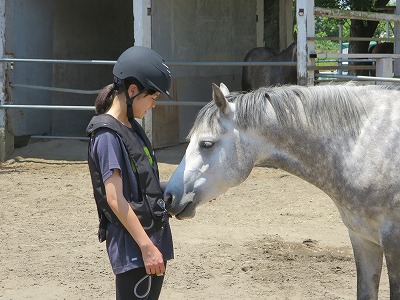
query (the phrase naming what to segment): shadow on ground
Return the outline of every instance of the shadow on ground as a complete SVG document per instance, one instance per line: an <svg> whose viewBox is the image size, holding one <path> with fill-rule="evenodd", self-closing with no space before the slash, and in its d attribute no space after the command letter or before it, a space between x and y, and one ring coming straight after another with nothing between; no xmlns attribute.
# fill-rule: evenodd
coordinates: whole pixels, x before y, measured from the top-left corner
<svg viewBox="0 0 400 300"><path fill-rule="evenodd" d="M17 161L24 160L33 160L38 159L49 160L78 161L87 162L87 148L88 142L85 140L58 140L42 141L38 141L30 142L27 146L15 149L8 159L13 159ZM178 164L182 158L186 149L187 143L160 149L156 149L156 155L158 162L170 164Z"/></svg>

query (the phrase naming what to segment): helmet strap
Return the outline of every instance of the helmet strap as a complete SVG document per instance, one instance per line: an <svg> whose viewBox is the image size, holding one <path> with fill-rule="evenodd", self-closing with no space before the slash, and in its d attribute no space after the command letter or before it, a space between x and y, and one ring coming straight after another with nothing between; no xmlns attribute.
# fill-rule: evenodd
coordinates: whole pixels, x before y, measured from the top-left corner
<svg viewBox="0 0 400 300"><path fill-rule="evenodd" d="M129 97L128 91L124 87L125 98L126 97L127 110L128 120L130 121L134 118L133 114L133 110L132 106L133 102L134 99L137 95L132 98Z"/></svg>
<svg viewBox="0 0 400 300"><path fill-rule="evenodd" d="M124 91L126 99L127 109L128 120L131 121L134 117L132 105L135 98L145 92L147 91L145 90L144 90L141 92L140 92L131 98L130 98L127 90L124 85Z"/></svg>
<svg viewBox="0 0 400 300"><path fill-rule="evenodd" d="M124 83L124 81L119 79L115 77L114 80L114 89L118 90L122 89L125 95L127 107L127 113L128 119L130 122L133 118L134 119L133 109L132 107L134 99L141 94L147 91L148 90L144 89L136 95L131 98L129 96L128 91Z"/></svg>

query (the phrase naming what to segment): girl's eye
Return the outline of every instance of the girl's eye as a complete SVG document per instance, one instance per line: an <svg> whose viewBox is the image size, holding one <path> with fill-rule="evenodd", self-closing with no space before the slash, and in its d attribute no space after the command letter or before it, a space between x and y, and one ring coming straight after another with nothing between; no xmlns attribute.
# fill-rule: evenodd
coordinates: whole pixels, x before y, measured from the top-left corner
<svg viewBox="0 0 400 300"><path fill-rule="evenodd" d="M203 141L199 142L199 147L202 148L208 149L212 147L213 147L214 143L215 142L207 141Z"/></svg>

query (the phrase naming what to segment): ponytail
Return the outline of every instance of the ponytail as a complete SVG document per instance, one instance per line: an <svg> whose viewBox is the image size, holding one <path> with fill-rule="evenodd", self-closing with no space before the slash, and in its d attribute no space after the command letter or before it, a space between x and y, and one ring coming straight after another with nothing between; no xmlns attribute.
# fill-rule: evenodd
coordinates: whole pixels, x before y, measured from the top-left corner
<svg viewBox="0 0 400 300"><path fill-rule="evenodd" d="M110 84L106 86L99 92L99 93L95 101L95 110L97 115L103 114L111 107L113 100L114 97L117 92L114 88L114 84Z"/></svg>

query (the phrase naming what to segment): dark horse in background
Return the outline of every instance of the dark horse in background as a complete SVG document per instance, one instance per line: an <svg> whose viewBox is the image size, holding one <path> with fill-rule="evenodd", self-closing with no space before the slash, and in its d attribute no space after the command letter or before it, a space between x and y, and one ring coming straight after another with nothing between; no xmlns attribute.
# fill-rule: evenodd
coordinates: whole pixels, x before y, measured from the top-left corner
<svg viewBox="0 0 400 300"><path fill-rule="evenodd" d="M379 43L371 47L370 46L369 52L373 54L377 54L381 53L386 54L393 54L394 52L394 46L393 42L382 42L384 43Z"/></svg>
<svg viewBox="0 0 400 300"><path fill-rule="evenodd" d="M394 43L392 42L382 42L384 43L379 43L370 47L368 51L369 53L376 54L393 54L394 52ZM371 70L370 72L370 76L376 76L376 72L375 70ZM375 63L376 62L372 63L375 64Z"/></svg>
<svg viewBox="0 0 400 300"><path fill-rule="evenodd" d="M243 66L242 71L242 91L250 91L262 87L289 84L297 84L297 66L270 66L266 65L264 66ZM279 53L273 49L268 47L258 47L251 50L247 53L244 59L244 62L297 62L297 43L293 42L288 48Z"/></svg>

